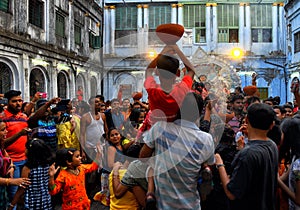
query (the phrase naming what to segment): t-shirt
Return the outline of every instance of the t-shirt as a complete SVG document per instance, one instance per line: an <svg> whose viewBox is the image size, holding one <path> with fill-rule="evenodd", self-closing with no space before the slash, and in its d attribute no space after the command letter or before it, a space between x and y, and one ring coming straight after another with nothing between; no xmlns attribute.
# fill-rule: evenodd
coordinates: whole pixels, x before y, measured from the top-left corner
<svg viewBox="0 0 300 210"><path fill-rule="evenodd" d="M14 115L7 110L5 110L1 113L0 117L6 124L6 128L8 132L6 137L8 138L14 135L19 132L24 128L28 127L27 121L28 119L26 115L20 112L18 114ZM27 139L27 135L22 135L24 136L19 137L15 142L7 147L6 150L10 157L13 161L21 161L26 159L25 152L25 146Z"/></svg>
<svg viewBox="0 0 300 210"><path fill-rule="evenodd" d="M293 161L290 167L291 167L291 170L289 176L289 187L292 192L296 193L296 182L299 181L300 175L300 159L297 159ZM289 200L289 209L298 210L300 210L300 206L298 205L290 199Z"/></svg>
<svg viewBox="0 0 300 210"><path fill-rule="evenodd" d="M146 191L147 191L148 187L148 183L146 177L147 177L146 172L147 174L148 164L143 162L139 160L133 160L129 165L126 172L123 177L121 181L122 184L129 187L140 186Z"/></svg>
<svg viewBox="0 0 300 210"><path fill-rule="evenodd" d="M185 75L181 82L177 84L173 85L172 91L168 94L164 92L159 84L158 85L152 76L151 76L146 79L144 83L144 86L148 94L148 98L150 106L150 110L152 111L151 118L151 123L154 124L154 122L160 121L162 120L170 122L174 120L179 109L185 96L191 89L193 82L191 76Z"/></svg>
<svg viewBox="0 0 300 210"><path fill-rule="evenodd" d="M276 144L271 140L249 140L249 141L245 148L238 153L232 163L233 171L229 182L227 185L228 190L237 198L232 203L232 210L241 210L239 209L248 210L275 210L276 204L277 172L278 174L278 150Z"/></svg>
<svg viewBox="0 0 300 210"><path fill-rule="evenodd" d="M145 136L144 140L148 147L155 149L154 156L150 158L150 162L155 162L151 166L154 170L154 179L156 188L155 192L157 199L158 209L168 210L166 209L200 209L200 198L197 189L197 182L202 163L206 161L209 165L214 163L214 143L211 135L200 130L196 125L197 124L184 120L177 120L172 123L162 121L156 122Z"/></svg>
<svg viewBox="0 0 300 210"><path fill-rule="evenodd" d="M122 209L124 210L128 209L133 210L137 210L139 209L139 205L137 200L132 192L128 191L119 199L116 198L113 189L113 179L112 181L113 171L109 176L109 181L110 199L110 210L118 210ZM120 169L119 172L119 176L121 180L126 171L126 169Z"/></svg>

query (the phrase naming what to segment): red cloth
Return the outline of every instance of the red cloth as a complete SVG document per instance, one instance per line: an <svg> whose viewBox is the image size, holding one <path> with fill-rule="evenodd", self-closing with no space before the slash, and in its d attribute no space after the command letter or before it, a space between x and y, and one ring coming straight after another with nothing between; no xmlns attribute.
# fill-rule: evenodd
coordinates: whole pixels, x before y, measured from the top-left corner
<svg viewBox="0 0 300 210"><path fill-rule="evenodd" d="M151 120L152 126L156 122L161 120L174 121L177 113L180 107L185 96L191 89L193 81L189 75L185 75L180 83L174 85L172 90L168 95L162 90L160 85L156 83L153 77L149 77L145 80L144 85L148 93L148 97L150 108L152 112L151 116Z"/></svg>
<svg viewBox="0 0 300 210"><path fill-rule="evenodd" d="M77 96L78 101L82 101L83 99L83 91L82 90L78 90L76 94Z"/></svg>
<svg viewBox="0 0 300 210"><path fill-rule="evenodd" d="M6 124L6 128L8 132L7 134L7 138L8 138L19 132L24 128L28 127L27 121L28 119L26 115L20 112L16 115L14 115L7 110L4 110L0 117ZM25 152L25 145L27 140L27 136L21 136L21 137L17 139L14 143L7 147L6 150L10 157L13 161L21 161L26 159Z"/></svg>

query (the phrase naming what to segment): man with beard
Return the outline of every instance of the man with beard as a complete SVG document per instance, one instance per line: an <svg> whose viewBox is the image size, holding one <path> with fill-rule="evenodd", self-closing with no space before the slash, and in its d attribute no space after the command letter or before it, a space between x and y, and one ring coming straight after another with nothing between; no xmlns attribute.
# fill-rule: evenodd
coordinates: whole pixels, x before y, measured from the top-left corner
<svg viewBox="0 0 300 210"><path fill-rule="evenodd" d="M243 101L244 97L241 95L234 95L231 100L232 106L232 110L234 114L234 116L227 124L231 126L235 133L237 133L239 130L241 120L243 116Z"/></svg>
<svg viewBox="0 0 300 210"><path fill-rule="evenodd" d="M14 174L14 178L21 178L21 171L25 163L26 158L25 153L25 144L27 140L27 126L28 128L27 120L27 116L21 112L21 109L23 102L21 95L21 91L11 90L4 94L4 98L7 98L8 102L7 104L7 108L1 113L0 117L6 125L7 132L7 138L4 143L5 148L8 154L12 160L15 167ZM18 186L10 186L8 189L8 195L10 202L13 198L13 197L17 190Z"/></svg>
<svg viewBox="0 0 300 210"><path fill-rule="evenodd" d="M91 111L83 115L80 122L80 139L82 150L82 156L83 160L87 159L90 161L94 160L96 156L97 148L97 144L99 143L101 136L107 132L106 117L104 113L100 113L101 103L102 103L100 99L95 97L91 97L89 100L90 108L91 106Z"/></svg>

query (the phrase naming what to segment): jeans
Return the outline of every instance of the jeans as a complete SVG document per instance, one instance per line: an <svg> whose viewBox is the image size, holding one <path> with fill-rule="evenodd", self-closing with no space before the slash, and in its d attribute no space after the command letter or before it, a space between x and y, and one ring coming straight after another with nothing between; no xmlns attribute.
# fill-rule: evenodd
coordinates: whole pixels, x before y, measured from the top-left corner
<svg viewBox="0 0 300 210"><path fill-rule="evenodd" d="M19 178L21 177L22 169L26 162L26 160L21 160L23 161L16 161L12 163L16 166L14 167L16 167L14 171L14 175L13 178ZM17 192L18 186L10 186L6 188L8 189L7 190L9 201L10 202L12 201L15 194ZM14 210L17 208L15 206Z"/></svg>

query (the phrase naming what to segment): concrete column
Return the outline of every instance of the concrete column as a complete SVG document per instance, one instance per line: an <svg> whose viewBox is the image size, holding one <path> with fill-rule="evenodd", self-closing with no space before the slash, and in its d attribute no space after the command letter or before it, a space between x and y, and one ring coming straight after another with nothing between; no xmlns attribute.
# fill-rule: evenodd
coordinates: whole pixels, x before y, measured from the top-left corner
<svg viewBox="0 0 300 210"><path fill-rule="evenodd" d="M246 26L244 30L244 41L245 45L244 50L247 51L251 51L251 46L252 42L251 35L251 17L250 4L248 3L247 2L245 8Z"/></svg>
<svg viewBox="0 0 300 210"><path fill-rule="evenodd" d="M177 23L177 5L176 4L172 4L171 7L172 7L171 14L171 23Z"/></svg>
<svg viewBox="0 0 300 210"><path fill-rule="evenodd" d="M69 1L69 12L68 21L67 21L68 23L66 27L67 33L66 32L67 36L67 49L70 50L74 50L75 46L74 28L74 16L73 5L73 1Z"/></svg>
<svg viewBox="0 0 300 210"><path fill-rule="evenodd" d="M46 13L45 11L46 17L45 21L46 23L46 42L50 44L54 44L56 43L55 28L55 5L54 1L45 1L48 3L44 4L47 6L45 7Z"/></svg>
<svg viewBox="0 0 300 210"><path fill-rule="evenodd" d="M145 48L146 50L148 46L148 38L149 34L148 36L149 28L149 5L143 5L144 13L144 34L143 38L144 36L144 41L143 45Z"/></svg>
<svg viewBox="0 0 300 210"><path fill-rule="evenodd" d="M183 6L185 5L181 4L177 4L178 10L178 18L177 23L181 25L183 25ZM177 43L177 45L180 46L178 47L182 49L182 37Z"/></svg>
<svg viewBox="0 0 300 210"><path fill-rule="evenodd" d="M109 17L111 17L110 22L110 43L111 49L110 53L113 54L115 54L115 6L110 6L110 12L111 16Z"/></svg>
<svg viewBox="0 0 300 210"><path fill-rule="evenodd" d="M212 12L211 16L212 20L212 26L213 32L212 37L213 37L211 45L212 48L211 49L212 51L216 49L218 41L218 31L217 14L217 5L216 3L212 3Z"/></svg>
<svg viewBox="0 0 300 210"><path fill-rule="evenodd" d="M83 53L85 56L89 56L90 52L89 43L89 26L90 22L89 15L88 13L85 13L84 24L84 28L83 37L82 37L84 45L83 46Z"/></svg>
<svg viewBox="0 0 300 210"><path fill-rule="evenodd" d="M245 36L244 32L246 24L246 19L245 15L246 17L245 10L245 3L240 3L239 8L239 39L240 47L241 45L244 50L245 48L245 43L244 36Z"/></svg>
<svg viewBox="0 0 300 210"><path fill-rule="evenodd" d="M140 55L143 50L143 23L142 25L143 20L143 16L142 12L143 14L142 6L143 5L139 4L137 6L137 44L138 52Z"/></svg>
<svg viewBox="0 0 300 210"><path fill-rule="evenodd" d="M103 42L104 54L109 54L109 46L110 34L109 27L110 23L109 10L109 6L104 6L104 28L103 32L104 32L103 36L104 40Z"/></svg>
<svg viewBox="0 0 300 210"><path fill-rule="evenodd" d="M212 27L211 12L211 8L210 4L206 4L206 19L205 17L206 21L206 38L207 48L207 52L210 52L211 50L212 33ZM194 39L195 41L195 38Z"/></svg>
<svg viewBox="0 0 300 210"><path fill-rule="evenodd" d="M278 20L279 16L278 9L279 4L277 3L273 3L272 10L272 46L273 46L272 50L274 51L278 51L278 22L279 24Z"/></svg>
<svg viewBox="0 0 300 210"><path fill-rule="evenodd" d="M30 66L30 62L28 54L22 54L22 66L23 72L21 69L19 76L20 74L19 81L19 86L21 90L23 90L25 91L22 91L23 99L26 101L30 101L30 89L29 85L30 83L29 81L30 77L30 73L31 69ZM23 78L25 79L22 79Z"/></svg>
<svg viewBox="0 0 300 210"><path fill-rule="evenodd" d="M137 5L137 24L138 32L140 29L141 31L143 18L142 13L143 13L142 9L142 5L138 4L140 5Z"/></svg>
<svg viewBox="0 0 300 210"><path fill-rule="evenodd" d="M178 24L183 25L183 4L179 4L177 5L178 7Z"/></svg>
<svg viewBox="0 0 300 210"><path fill-rule="evenodd" d="M286 33L285 27L283 26L285 26L284 11L284 6L283 8L284 4L282 3L280 3L279 8L279 25L278 32L279 30L278 46L278 50L285 51L284 49L286 45L285 46L285 41L286 41L284 37L284 36Z"/></svg>

